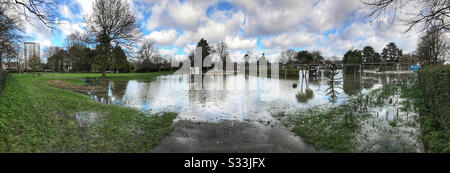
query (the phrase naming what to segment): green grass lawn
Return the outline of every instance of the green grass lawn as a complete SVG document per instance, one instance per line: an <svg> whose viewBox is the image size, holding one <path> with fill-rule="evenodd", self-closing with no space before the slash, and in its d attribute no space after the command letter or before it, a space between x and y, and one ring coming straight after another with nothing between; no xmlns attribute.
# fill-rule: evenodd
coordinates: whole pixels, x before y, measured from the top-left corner
<svg viewBox="0 0 450 173"><path fill-rule="evenodd" d="M160 72L140 73L108 73L106 74L107 78L106 80L126 80L141 79L145 79L152 78L157 76L164 75L172 74L174 72L168 71L162 71ZM42 73L41 72L42 76L53 78L53 74L56 78L65 78L84 79L88 78L92 79L94 78L101 79L101 73Z"/></svg>
<svg viewBox="0 0 450 173"><path fill-rule="evenodd" d="M39 74L43 77L50 79L61 80L74 84L81 85L85 85L87 79L111 80L117 81L136 80L150 80L155 79L155 77L163 75L168 75L174 73L171 71L162 71L160 72L138 73L108 73L106 74L107 78L103 79L101 78L102 74L100 73L36 73L33 75Z"/></svg>
<svg viewBox="0 0 450 173"><path fill-rule="evenodd" d="M52 87L45 82L50 79L46 74L41 76L10 74L5 87L0 98L0 152L150 152L170 130L170 126L176 115L175 113L165 113L161 115L145 115L137 110L111 105L105 105L97 103L85 95ZM145 78L158 75L167 74L167 72L160 73L126 74L109 74L109 78L120 79ZM56 74L57 76L78 78L91 77L100 77L101 74Z"/></svg>

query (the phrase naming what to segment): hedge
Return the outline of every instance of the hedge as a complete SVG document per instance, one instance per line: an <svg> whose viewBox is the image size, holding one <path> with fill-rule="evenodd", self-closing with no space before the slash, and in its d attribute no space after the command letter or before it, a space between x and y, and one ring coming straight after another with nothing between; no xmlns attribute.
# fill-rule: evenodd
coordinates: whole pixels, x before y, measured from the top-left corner
<svg viewBox="0 0 450 173"><path fill-rule="evenodd" d="M300 75L300 70L298 69L293 68L291 69L292 68L288 69L280 68L279 71L279 77L285 77L283 76L290 77L299 77Z"/></svg>
<svg viewBox="0 0 450 173"><path fill-rule="evenodd" d="M423 100L425 104L425 109L421 111L422 136L425 148L427 152L450 152L450 66L431 66L420 70L419 73L419 80L422 92Z"/></svg>

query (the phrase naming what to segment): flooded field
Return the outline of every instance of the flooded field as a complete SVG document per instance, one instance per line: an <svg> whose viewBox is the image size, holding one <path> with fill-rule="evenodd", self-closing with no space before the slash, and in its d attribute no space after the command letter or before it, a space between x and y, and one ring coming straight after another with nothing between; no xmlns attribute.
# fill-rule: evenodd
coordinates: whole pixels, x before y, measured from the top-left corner
<svg viewBox="0 0 450 173"><path fill-rule="evenodd" d="M407 83L411 74L394 75L360 74L343 75L339 73L332 82L324 75L316 77L301 76L297 79L288 79L284 78L276 79L239 74L217 75L208 75L204 77L200 91L192 88L195 84L189 75L172 75L162 76L152 80L111 81L99 84L108 89L106 91L88 93L94 100L106 104L114 104L133 108L149 114L164 112L175 112L180 113L172 126L171 133L152 151L157 152L329 152L333 150L321 147L316 147L304 141L286 122L288 115L318 107L330 109L344 105L361 96L370 94L387 86ZM365 106L365 113L369 116L361 120L354 135L356 148L353 152L421 152L421 145L417 140L418 128L410 124L416 114L408 110L400 110L401 100L398 95L392 94L381 104Z"/></svg>

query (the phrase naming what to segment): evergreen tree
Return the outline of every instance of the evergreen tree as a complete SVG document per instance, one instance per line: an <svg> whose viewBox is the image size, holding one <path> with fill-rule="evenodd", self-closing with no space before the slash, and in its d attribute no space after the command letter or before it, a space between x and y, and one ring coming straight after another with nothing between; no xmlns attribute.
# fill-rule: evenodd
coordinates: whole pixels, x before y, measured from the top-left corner
<svg viewBox="0 0 450 173"><path fill-rule="evenodd" d="M380 56L380 54L375 51L372 46L367 46L363 48L362 53L362 62L365 63L379 63L381 61Z"/></svg>
<svg viewBox="0 0 450 173"><path fill-rule="evenodd" d="M398 48L395 44L396 43L390 42L382 51L382 55L381 53L382 58L385 62L392 63L392 62L397 63L399 62L402 55L403 55L402 50Z"/></svg>

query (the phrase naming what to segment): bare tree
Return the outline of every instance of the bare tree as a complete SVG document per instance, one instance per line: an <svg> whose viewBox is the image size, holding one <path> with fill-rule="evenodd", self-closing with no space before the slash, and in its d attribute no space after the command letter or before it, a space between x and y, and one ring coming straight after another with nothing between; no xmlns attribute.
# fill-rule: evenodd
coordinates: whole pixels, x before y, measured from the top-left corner
<svg viewBox="0 0 450 173"><path fill-rule="evenodd" d="M18 24L17 26L17 22L16 18L10 18L0 15L0 63L5 57L7 58L16 51L16 46L22 39L22 35L21 37L20 33L22 29ZM4 10L0 8L0 13L3 13Z"/></svg>
<svg viewBox="0 0 450 173"><path fill-rule="evenodd" d="M152 55L151 62L157 66L158 71L162 71L161 70L162 65L166 62L165 61L164 57L159 54L155 54L153 57Z"/></svg>
<svg viewBox="0 0 450 173"><path fill-rule="evenodd" d="M146 40L143 44L138 52L138 57L141 61L146 60L150 62L151 62L151 60L155 55L159 54L158 51L153 42Z"/></svg>
<svg viewBox="0 0 450 173"><path fill-rule="evenodd" d="M444 59L449 53L449 46L447 42L448 40L444 33L437 28L433 28L429 30L420 38L416 52L417 55L419 59L422 63L429 64L433 64L437 63L441 60L445 60Z"/></svg>
<svg viewBox="0 0 450 173"><path fill-rule="evenodd" d="M50 46L48 47L47 47L43 49L44 55L44 56L47 60L47 64L48 62L50 57L54 56L59 50L61 48L54 46Z"/></svg>
<svg viewBox="0 0 450 173"><path fill-rule="evenodd" d="M97 62L101 68L102 72L102 78L106 78L106 69L108 65L111 55L112 48L111 43L115 42L117 47L120 44L124 44L125 47L131 45L135 41L140 32L137 26L137 23L134 14L129 7L127 1L123 0L96 0L93 4L93 9L94 13L88 16L83 16L87 24L87 30L90 36L94 37L99 44L97 47L100 53L97 57L98 61Z"/></svg>
<svg viewBox="0 0 450 173"><path fill-rule="evenodd" d="M22 24L23 18L31 24L36 26L40 22L45 26L53 29L54 24L56 24L56 10L54 9L55 5L54 2L46 0L0 0L0 62L4 56L9 57L13 55L13 54L17 54L16 49L18 43L22 41L22 37L21 33L23 29Z"/></svg>
<svg viewBox="0 0 450 173"><path fill-rule="evenodd" d="M396 21L400 21L409 26L406 32L410 31L414 27L418 25L422 25L422 30L426 30L432 27L437 27L439 30L450 31L450 1L446 0L362 0L364 5L371 10L370 15L371 17L378 18L381 16L387 15L391 18L392 23ZM401 12L401 9L408 8L408 7L412 9L405 12ZM415 8L419 8L417 12L414 12Z"/></svg>
<svg viewBox="0 0 450 173"><path fill-rule="evenodd" d="M65 38L65 42L67 49L75 45L82 46L86 46L89 42L89 40L86 35L81 33L77 31L69 35Z"/></svg>
<svg viewBox="0 0 450 173"><path fill-rule="evenodd" d="M40 58L38 55L33 55L31 59L30 60L29 64L31 68L32 71L35 72L39 71L41 67L41 63Z"/></svg>
<svg viewBox="0 0 450 173"><path fill-rule="evenodd" d="M143 44L141 46L137 53L138 61L138 69L145 71L150 71L155 69L156 68L161 71L161 66L164 62L164 59L160 54L154 43L148 40L145 40Z"/></svg>
<svg viewBox="0 0 450 173"><path fill-rule="evenodd" d="M53 72L58 71L62 68L63 60L63 59L67 57L66 54L66 53L62 48L54 46L51 46L44 49L44 54L47 60L47 63ZM61 56L62 55L64 56Z"/></svg>
<svg viewBox="0 0 450 173"><path fill-rule="evenodd" d="M296 51L292 49L290 49L283 51L281 54L281 61L280 59L281 64L286 65L286 64L290 64L296 61L295 56L296 58L297 53Z"/></svg>
<svg viewBox="0 0 450 173"><path fill-rule="evenodd" d="M9 18L22 17L29 22L35 26L41 23L45 26L54 29L54 24L57 24L57 16L56 11L57 13L55 2L48 0L1 0L0 9L5 9L1 11L0 15Z"/></svg>
<svg viewBox="0 0 450 173"><path fill-rule="evenodd" d="M217 43L216 48L215 46L214 52L218 54L221 59L223 65L225 66L227 62L226 61L226 56L228 52L227 50L228 48L227 44L225 42L221 41L222 42ZM224 66L222 69L226 69Z"/></svg>

